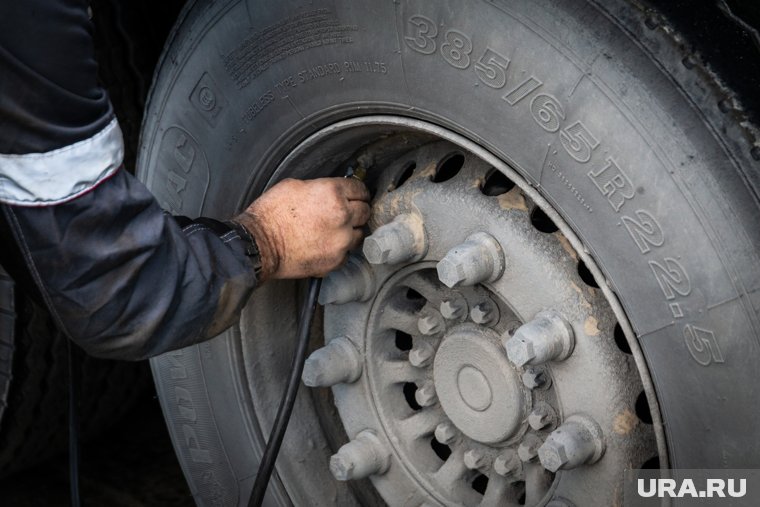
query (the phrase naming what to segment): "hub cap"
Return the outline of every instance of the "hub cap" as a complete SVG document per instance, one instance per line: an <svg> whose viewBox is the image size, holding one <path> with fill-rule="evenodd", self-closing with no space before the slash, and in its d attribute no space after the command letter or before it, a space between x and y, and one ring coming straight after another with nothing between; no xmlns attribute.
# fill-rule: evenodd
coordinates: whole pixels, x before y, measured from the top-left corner
<svg viewBox="0 0 760 507"><path fill-rule="evenodd" d="M502 442L513 436L521 427L530 403L530 392L523 387L518 374L506 358L498 335L490 329L480 329L476 326L463 325L444 337L437 351L433 374L436 390L440 395L440 402L446 416L468 437L479 442L490 444Z"/></svg>

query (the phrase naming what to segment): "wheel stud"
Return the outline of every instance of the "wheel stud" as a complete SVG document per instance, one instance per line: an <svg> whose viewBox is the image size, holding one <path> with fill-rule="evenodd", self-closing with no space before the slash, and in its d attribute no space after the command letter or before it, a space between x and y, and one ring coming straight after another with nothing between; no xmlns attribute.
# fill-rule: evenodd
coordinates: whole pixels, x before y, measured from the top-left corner
<svg viewBox="0 0 760 507"><path fill-rule="evenodd" d="M357 435L355 439L344 445L330 459L329 468L334 477L340 481L359 479L384 473L388 469L390 462L390 454L374 432L370 430L364 430Z"/></svg>
<svg viewBox="0 0 760 507"><path fill-rule="evenodd" d="M533 434L527 434L518 447L517 453L520 459L525 462L531 462L537 457L539 448L542 444L541 438Z"/></svg>
<svg viewBox="0 0 760 507"><path fill-rule="evenodd" d="M574 344L574 336L572 328L559 314L553 311L541 312L531 321L521 326L511 338L505 336L505 346L509 359L518 367L526 364L535 365L551 361L559 361L567 358L572 351Z"/></svg>
<svg viewBox="0 0 760 507"><path fill-rule="evenodd" d="M487 467L488 462L487 457L483 451L479 449L470 449L464 453L463 459L466 467L471 470L481 470Z"/></svg>
<svg viewBox="0 0 760 507"><path fill-rule="evenodd" d="M505 263L503 251L498 242L490 234L479 232L469 236L466 241L450 250L436 266L439 280L450 288L457 286L470 286L478 283L494 281L500 277L504 270Z"/></svg>
<svg viewBox="0 0 760 507"><path fill-rule="evenodd" d="M545 387L550 383L550 378L545 371L536 367L528 367L522 376L523 384L530 389L537 389Z"/></svg>
<svg viewBox="0 0 760 507"><path fill-rule="evenodd" d="M319 296L319 303L323 305L332 304L343 304L355 301L367 301L374 292L374 280L371 269L365 260L355 256L350 256L346 264L340 269L332 272L324 279Z"/></svg>
<svg viewBox="0 0 760 507"><path fill-rule="evenodd" d="M431 362L435 352L433 346L426 342L420 340L409 353L409 362L414 366L420 368L428 366Z"/></svg>
<svg viewBox="0 0 760 507"><path fill-rule="evenodd" d="M451 320L457 320L461 319L467 315L467 303L463 296L457 295L443 300L440 305L440 312L444 318Z"/></svg>
<svg viewBox="0 0 760 507"><path fill-rule="evenodd" d="M477 324L488 326L498 321L499 316L498 314L498 310L494 303L489 300L487 300L477 304L477 305L473 307L470 313L471 320Z"/></svg>
<svg viewBox="0 0 760 507"><path fill-rule="evenodd" d="M457 430L451 423L445 422L439 424L436 426L434 434L437 441L443 444L449 444L453 442L457 436Z"/></svg>
<svg viewBox="0 0 760 507"><path fill-rule="evenodd" d="M303 383L310 387L326 387L341 383L350 383L356 381L362 373L362 363L360 355L356 348L348 338L338 337L329 342L326 346L316 350L307 358L302 375Z"/></svg>
<svg viewBox="0 0 760 507"><path fill-rule="evenodd" d="M580 415L572 415L558 429L551 433L544 443L539 449L538 453L541 463L548 471L555 472L560 469L572 469L584 464L590 464L599 460L604 452L604 445L602 432L597 423L588 417Z"/></svg>
<svg viewBox="0 0 760 507"><path fill-rule="evenodd" d="M407 213L397 216L393 221L378 228L364 240L363 252L367 260L372 264L396 264L409 261L417 260L423 257L427 251L427 240L422 220L416 215Z"/></svg>
<svg viewBox="0 0 760 507"><path fill-rule="evenodd" d="M437 402L437 397L434 385L432 381L427 381L420 387L416 390L415 395L415 399L421 407L427 407L431 406Z"/></svg>
<svg viewBox="0 0 760 507"><path fill-rule="evenodd" d="M556 414L552 407L546 403L542 402L538 402L534 407L528 417L528 425L534 430L538 431L544 429L553 424L556 419Z"/></svg>
<svg viewBox="0 0 760 507"><path fill-rule="evenodd" d="M417 324L420 333L427 336L434 335L442 331L445 326L442 316L437 312L431 309L423 310Z"/></svg>
<svg viewBox="0 0 760 507"><path fill-rule="evenodd" d="M511 478L517 478L521 476L523 472L523 465L521 460L515 451L508 449L497 457L494 461L493 466L494 472L501 476Z"/></svg>

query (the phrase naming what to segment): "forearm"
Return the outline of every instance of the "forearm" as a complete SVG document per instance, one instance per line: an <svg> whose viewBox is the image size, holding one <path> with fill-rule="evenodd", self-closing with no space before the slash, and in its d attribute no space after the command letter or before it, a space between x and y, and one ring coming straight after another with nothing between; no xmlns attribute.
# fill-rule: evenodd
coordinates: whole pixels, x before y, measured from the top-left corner
<svg viewBox="0 0 760 507"><path fill-rule="evenodd" d="M246 244L235 231L212 230L208 224L192 223L183 228L170 216L162 212L149 192L123 169L86 194L64 204L42 207L3 206L4 212L42 296L62 330L92 355L124 359L140 359L193 344L216 335L234 323L256 283L252 261L246 255Z"/></svg>

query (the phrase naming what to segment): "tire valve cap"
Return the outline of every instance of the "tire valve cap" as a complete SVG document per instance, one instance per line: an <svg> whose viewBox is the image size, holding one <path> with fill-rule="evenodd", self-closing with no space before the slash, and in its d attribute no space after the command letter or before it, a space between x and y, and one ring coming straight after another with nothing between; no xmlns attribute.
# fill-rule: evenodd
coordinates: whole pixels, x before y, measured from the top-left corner
<svg viewBox="0 0 760 507"><path fill-rule="evenodd" d="M378 228L364 240L363 253L369 263L374 264L397 264L421 259L427 253L427 239L422 219L416 215L408 213L397 216L393 221Z"/></svg>
<svg viewBox="0 0 760 507"><path fill-rule="evenodd" d="M305 362L302 377L304 384L310 387L328 387L340 383L352 383L359 378L363 370L361 356L352 342L347 337L338 337L333 339L325 346L312 352Z"/></svg>
<svg viewBox="0 0 760 507"><path fill-rule="evenodd" d="M464 243L452 248L436 266L439 280L450 288L457 286L469 286L484 282L496 281L504 273L505 260L503 251L499 243L489 234L482 232L478 232L467 237Z"/></svg>
<svg viewBox="0 0 760 507"><path fill-rule="evenodd" d="M345 481L365 478L371 475L379 475L387 471L390 464L390 454L373 430L363 430L351 441L340 448L330 459L329 467L332 474L338 481Z"/></svg>
<svg viewBox="0 0 760 507"><path fill-rule="evenodd" d="M520 326L511 338L508 334L503 337L504 344L508 357L512 363L519 367L526 365L536 365L551 361L560 361L566 359L572 352L574 345L574 336L572 328L557 312L551 311L538 312L532 321Z"/></svg>
<svg viewBox="0 0 760 507"><path fill-rule="evenodd" d="M569 470L585 464L591 464L599 460L603 454L605 446L602 431L598 424L588 416L582 415L572 415L556 430L552 432L538 451L539 460L544 468L552 472L562 469Z"/></svg>
<svg viewBox="0 0 760 507"><path fill-rule="evenodd" d="M343 267L330 273L324 280L319 295L319 303L323 305L332 304L343 304L355 301L366 301L373 295L375 286L371 268L364 259L351 255Z"/></svg>

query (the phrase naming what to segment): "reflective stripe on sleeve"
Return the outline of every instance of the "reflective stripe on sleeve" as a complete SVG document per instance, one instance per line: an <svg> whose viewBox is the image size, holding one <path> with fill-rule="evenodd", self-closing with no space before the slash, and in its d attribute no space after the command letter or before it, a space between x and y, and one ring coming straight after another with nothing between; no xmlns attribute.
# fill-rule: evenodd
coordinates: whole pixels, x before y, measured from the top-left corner
<svg viewBox="0 0 760 507"><path fill-rule="evenodd" d="M123 160L124 149L122 133L115 117L104 129L90 138L50 152L18 155L0 154L0 202L8 204L24 206L45 206L59 204L75 198L87 192L114 173L120 166Z"/></svg>

